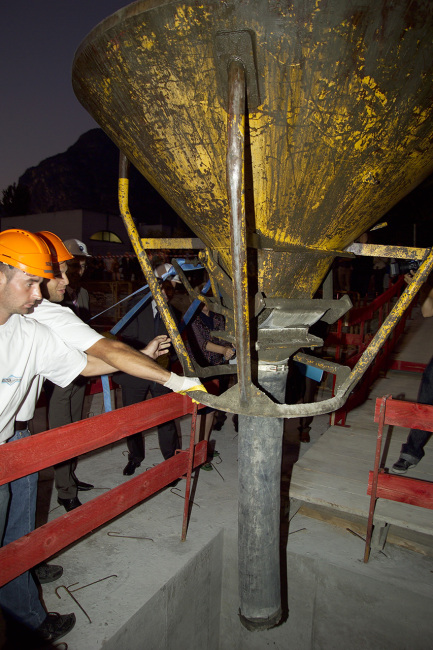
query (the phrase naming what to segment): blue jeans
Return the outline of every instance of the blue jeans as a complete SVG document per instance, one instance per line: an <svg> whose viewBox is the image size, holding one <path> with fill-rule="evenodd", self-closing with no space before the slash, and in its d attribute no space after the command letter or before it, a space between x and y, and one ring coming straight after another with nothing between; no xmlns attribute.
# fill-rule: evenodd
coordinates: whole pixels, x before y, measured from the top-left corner
<svg viewBox="0 0 433 650"><path fill-rule="evenodd" d="M47 614L40 601L38 589L31 573L27 571L0 588L0 607L8 612L10 616L31 629L35 629L42 624ZM14 541L34 530L35 526L35 519L38 477L38 472L13 481L9 484L10 490L10 501L5 530L2 542L2 546ZM26 430L16 432L9 442L30 436L30 432Z"/></svg>
<svg viewBox="0 0 433 650"><path fill-rule="evenodd" d="M401 448L400 457L414 464L418 463L424 455L424 447L432 434L428 432L418 429L411 429L406 442ZM417 399L417 403L433 405L433 357L426 367L422 377Z"/></svg>

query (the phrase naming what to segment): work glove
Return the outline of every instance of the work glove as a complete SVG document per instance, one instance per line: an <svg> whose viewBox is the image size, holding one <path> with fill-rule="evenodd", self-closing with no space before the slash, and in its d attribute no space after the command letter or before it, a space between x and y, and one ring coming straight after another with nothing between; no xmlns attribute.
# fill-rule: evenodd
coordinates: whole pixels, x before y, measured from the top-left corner
<svg viewBox="0 0 433 650"><path fill-rule="evenodd" d="M180 376L175 373L171 372L170 377L164 386L180 394L185 394L189 391L200 391L207 392L206 389L201 382L197 377L188 377ZM193 402L198 403L198 401L193 399Z"/></svg>

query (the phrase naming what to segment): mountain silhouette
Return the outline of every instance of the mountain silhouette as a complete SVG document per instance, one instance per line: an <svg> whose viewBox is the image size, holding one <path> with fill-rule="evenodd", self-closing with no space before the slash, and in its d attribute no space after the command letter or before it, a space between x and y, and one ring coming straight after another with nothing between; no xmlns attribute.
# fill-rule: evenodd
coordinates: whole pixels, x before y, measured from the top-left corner
<svg viewBox="0 0 433 650"><path fill-rule="evenodd" d="M34 214L79 209L111 214L119 214L118 200L117 196L119 152L116 146L101 129L95 128L85 133L70 147L64 152L48 158L37 165L28 169L19 179L18 185L19 191L27 196L27 214ZM137 223L142 223L167 225L187 235L191 232L174 211L145 178L131 165L130 170L130 181L129 204L132 216Z"/></svg>

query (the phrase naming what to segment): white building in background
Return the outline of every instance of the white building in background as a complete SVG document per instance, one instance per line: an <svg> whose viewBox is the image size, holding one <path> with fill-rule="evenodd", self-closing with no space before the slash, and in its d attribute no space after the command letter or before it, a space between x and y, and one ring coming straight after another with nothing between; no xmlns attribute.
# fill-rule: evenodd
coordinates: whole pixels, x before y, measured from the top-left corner
<svg viewBox="0 0 433 650"><path fill-rule="evenodd" d="M56 233L62 240L77 238L84 242L92 255L104 255L109 252L116 256L133 250L121 217L117 215L104 214L80 209L0 218L1 231L11 228L20 228L34 232L46 230Z"/></svg>

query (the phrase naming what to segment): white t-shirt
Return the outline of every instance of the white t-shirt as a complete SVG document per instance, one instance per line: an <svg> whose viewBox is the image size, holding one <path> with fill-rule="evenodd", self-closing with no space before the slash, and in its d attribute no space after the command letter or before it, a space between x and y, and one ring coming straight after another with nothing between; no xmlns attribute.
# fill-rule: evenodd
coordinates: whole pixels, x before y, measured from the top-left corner
<svg viewBox="0 0 433 650"><path fill-rule="evenodd" d="M86 355L82 351L70 349L64 342L60 340L52 330L20 315L12 315L5 324L0 326L0 444L4 442L14 434L14 420L21 405L28 395L33 379L37 375L49 379L54 383L62 387L66 386L85 368L87 361Z"/></svg>
<svg viewBox="0 0 433 650"><path fill-rule="evenodd" d="M69 308L59 304L43 299L41 303L34 309L33 313L26 315L25 318L35 320L51 329L71 348L85 352L94 344L104 337L86 324ZM27 397L17 414L16 419L20 421L27 421L33 418L36 404L38 398L42 389L44 379L37 376L34 380Z"/></svg>
<svg viewBox="0 0 433 650"><path fill-rule="evenodd" d="M104 337L98 333L85 323L69 308L59 304L43 299L41 303L34 309L33 313L26 315L26 318L31 318L49 327L55 331L57 335L71 347L85 352L94 344Z"/></svg>

